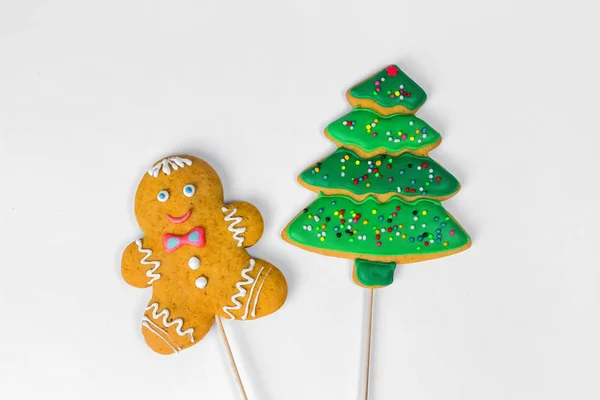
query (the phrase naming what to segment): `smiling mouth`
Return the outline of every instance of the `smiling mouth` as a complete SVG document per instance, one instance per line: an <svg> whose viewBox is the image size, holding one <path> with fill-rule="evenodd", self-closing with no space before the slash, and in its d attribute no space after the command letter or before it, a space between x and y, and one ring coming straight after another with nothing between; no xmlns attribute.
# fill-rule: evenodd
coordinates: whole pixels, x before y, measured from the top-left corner
<svg viewBox="0 0 600 400"><path fill-rule="evenodd" d="M167 217L170 221L174 223L179 224L184 222L190 217L192 210L188 210L188 212L184 215L180 217L174 217L170 215L167 215Z"/></svg>

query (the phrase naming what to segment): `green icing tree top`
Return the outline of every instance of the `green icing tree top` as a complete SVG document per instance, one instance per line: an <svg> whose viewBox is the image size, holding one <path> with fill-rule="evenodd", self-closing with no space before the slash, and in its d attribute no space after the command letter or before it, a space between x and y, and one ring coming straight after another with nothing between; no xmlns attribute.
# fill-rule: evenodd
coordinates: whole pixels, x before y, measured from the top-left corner
<svg viewBox="0 0 600 400"><path fill-rule="evenodd" d="M426 100L426 94L423 89L395 65L390 65L362 82L352 87L348 92L349 102L355 106L367 107L375 109L379 107L369 105L360 100L372 101L382 108L395 108L399 111L392 112L414 113Z"/></svg>

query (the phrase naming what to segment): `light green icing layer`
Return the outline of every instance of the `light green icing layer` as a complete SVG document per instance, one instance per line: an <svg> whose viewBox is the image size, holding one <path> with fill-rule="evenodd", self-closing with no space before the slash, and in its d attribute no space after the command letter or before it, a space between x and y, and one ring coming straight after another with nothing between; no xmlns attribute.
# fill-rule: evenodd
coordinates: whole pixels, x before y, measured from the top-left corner
<svg viewBox="0 0 600 400"><path fill-rule="evenodd" d="M328 125L326 131L335 141L343 144L359 146L364 152L371 152L382 149L390 153L397 153L403 151L413 151L436 144L441 139L440 134L425 122L413 115L407 115L397 114L384 117L371 110L357 108L348 114Z"/></svg>
<svg viewBox="0 0 600 400"><path fill-rule="evenodd" d="M445 210L439 202L431 200L418 200L408 203L395 196L383 204L370 197L361 202L357 202L346 196L330 196L320 195L315 201L295 218L288 227L286 233L290 240L305 247L329 251L345 252L367 260L371 256L412 256L435 254L440 257L445 253L461 248L470 242L469 236Z"/></svg>
<svg viewBox="0 0 600 400"><path fill-rule="evenodd" d="M300 174L300 179L307 184L318 188L327 189L345 190L353 194L362 195L372 193L379 194L398 193L408 197L414 197L418 196L432 198L447 197L455 193L460 188L457 179L429 157L421 157L406 153L396 157L383 155L365 159L358 157L353 151L342 148L338 150L322 161L312 166Z"/></svg>
<svg viewBox="0 0 600 400"><path fill-rule="evenodd" d="M395 65L390 65L365 81L351 88L350 93L353 97L363 99L370 99L384 107L391 107L400 105L412 110L418 109L426 100L426 95L425 91Z"/></svg>
<svg viewBox="0 0 600 400"><path fill-rule="evenodd" d="M358 282L364 286L369 287L376 287L387 286L393 283L394 273L396 266L394 262L386 263L369 261L367 260L357 259L355 262L355 272Z"/></svg>

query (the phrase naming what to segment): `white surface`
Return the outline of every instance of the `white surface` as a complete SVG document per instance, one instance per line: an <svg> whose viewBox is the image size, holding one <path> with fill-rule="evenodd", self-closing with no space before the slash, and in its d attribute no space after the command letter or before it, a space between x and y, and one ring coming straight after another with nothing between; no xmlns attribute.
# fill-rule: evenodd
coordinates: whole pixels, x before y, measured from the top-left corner
<svg viewBox="0 0 600 400"><path fill-rule="evenodd" d="M226 322L226 326L251 400L358 399L362 366L361 350L366 293L350 282L351 262L307 253L285 243L278 236L285 223L316 196L296 183L296 173L336 148L321 133L327 124L351 109L343 97L347 87L389 63L398 63L430 96L419 115L443 133L444 143L431 154L459 178L464 189L445 205L471 233L475 246L461 255L399 268L394 285L377 294L371 399L520 400L599 399L600 387L597 383L600 353L600 265L597 254L600 220L598 159L600 70L600 35L597 1L297 1L4 1L0 2L0 249L0 398L5 399L197 399L239 399L216 328L199 344L175 357L157 356L144 345L139 321L150 292L129 287L119 276L120 251L140 234L132 213L133 194L142 173L155 160L170 153L189 152L211 161L225 182L227 200L251 200L264 212L266 233L252 253L279 266L289 279L290 295L285 307L273 316L252 322Z"/></svg>

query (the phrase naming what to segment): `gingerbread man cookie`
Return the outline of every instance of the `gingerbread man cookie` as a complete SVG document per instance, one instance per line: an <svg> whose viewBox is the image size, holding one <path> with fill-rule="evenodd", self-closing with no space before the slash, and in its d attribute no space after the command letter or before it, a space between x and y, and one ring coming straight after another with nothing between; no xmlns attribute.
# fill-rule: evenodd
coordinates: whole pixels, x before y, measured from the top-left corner
<svg viewBox="0 0 600 400"><path fill-rule="evenodd" d="M127 246L122 255L122 276L128 284L140 288L152 288L152 296L142 318L142 332L148 346L159 354L171 354L191 346L201 340L211 328L216 315L231 319L252 320L272 313L282 306L287 296L287 283L280 270L266 261L252 258L245 249L260 240L263 230L262 214L248 202L223 203L223 188L216 171L206 162L193 156L178 155L168 157L156 163L141 180L135 198L135 214L139 225L145 235Z"/></svg>

